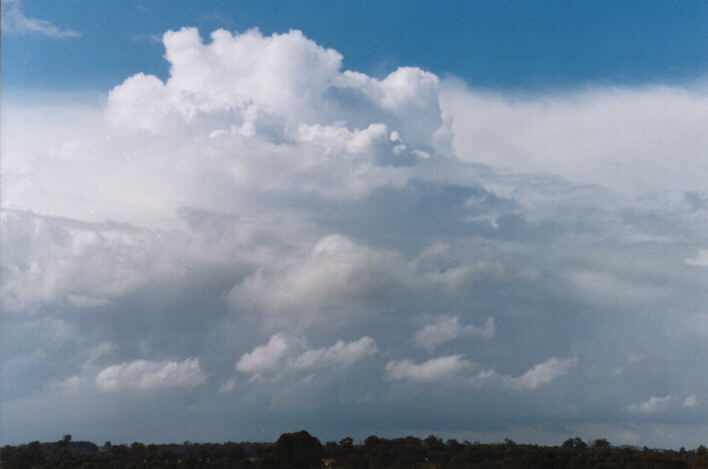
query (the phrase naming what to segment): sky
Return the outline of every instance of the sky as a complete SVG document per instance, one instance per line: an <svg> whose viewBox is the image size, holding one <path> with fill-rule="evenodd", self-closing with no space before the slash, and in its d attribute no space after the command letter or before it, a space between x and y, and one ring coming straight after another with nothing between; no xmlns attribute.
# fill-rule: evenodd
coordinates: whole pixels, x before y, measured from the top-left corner
<svg viewBox="0 0 708 469"><path fill-rule="evenodd" d="M64 434L94 442L273 441L283 432L305 429L322 439L439 435L469 441L558 444L570 437L605 438L615 444L694 448L708 441L708 159L708 5L704 2L293 2L159 1L149 2L2 0L1 229L0 442L56 441Z"/></svg>

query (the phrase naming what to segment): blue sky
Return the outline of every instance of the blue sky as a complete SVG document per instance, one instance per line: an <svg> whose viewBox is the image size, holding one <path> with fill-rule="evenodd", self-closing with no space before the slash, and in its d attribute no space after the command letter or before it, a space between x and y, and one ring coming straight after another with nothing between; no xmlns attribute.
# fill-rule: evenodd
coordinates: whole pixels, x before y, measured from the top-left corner
<svg viewBox="0 0 708 469"><path fill-rule="evenodd" d="M100 91L120 83L124 77L142 70L166 78L167 70L158 39L164 31L188 25L198 27L203 36L218 28L241 31L258 26L265 35L299 28L318 43L335 49L345 55L344 67L381 77L403 64L417 66L441 75L454 74L472 85L494 88L531 88L586 83L638 83L692 79L707 67L708 32L704 26L708 20L708 6L703 2L632 2L590 1L550 3L543 1L457 2L436 3L421 1L375 2L265 1L261 2L189 1L122 2L34 1L22 4L27 17L50 20L62 28L82 32L79 40L59 41L31 34L6 35L2 54L4 86L8 88L91 89Z"/></svg>
<svg viewBox="0 0 708 469"><path fill-rule="evenodd" d="M463 440L559 443L571 436L609 439L612 443L695 448L708 438L708 379L703 358L708 352L708 52L708 7L702 2L265 2L55 2L11 0L2 2L2 222L0 440L10 443L56 439L69 432L77 439L120 442L274 440L283 432L306 428L323 440L432 434Z"/></svg>

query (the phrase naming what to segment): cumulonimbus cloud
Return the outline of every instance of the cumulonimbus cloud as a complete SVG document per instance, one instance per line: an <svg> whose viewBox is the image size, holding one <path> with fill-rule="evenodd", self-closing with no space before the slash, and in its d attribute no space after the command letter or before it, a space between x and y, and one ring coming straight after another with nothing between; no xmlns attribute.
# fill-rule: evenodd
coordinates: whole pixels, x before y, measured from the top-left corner
<svg viewBox="0 0 708 469"><path fill-rule="evenodd" d="M194 28L168 32L163 39L170 71L166 79L138 73L108 92L107 102L78 105L65 99L34 106L3 103L3 120L2 302L4 327L18 333L3 335L8 386L19 396L40 390L37 399L49 407L56 389L90 381L103 390L191 389L220 418L225 411L209 393L232 392L265 408L277 399L281 409L318 395L313 412L357 399L376 401L395 385L426 398L441 382L475 413L490 408L485 389L515 391L489 393L526 404L528 392L557 386L614 389L618 375L611 372L630 354L642 355L648 365L661 352L636 340L637 331L651 331L676 354L662 355L660 362L694 377L689 386L672 377L672 396L690 396L706 384L678 351L705 343L705 264L706 190L701 149L706 147L705 91L694 85L610 87L522 96L463 88L416 67L400 67L381 79L342 69L342 56L295 31L278 34L216 32L203 40ZM608 415L591 393L568 393L563 408L578 409L578 418ZM558 396L536 392L532 406L536 415L557 415ZM114 344L111 352L86 367L85 350L103 343ZM637 390L662 369L630 374L621 374ZM609 411L624 417L635 395L624 395ZM136 349L144 356L196 357L185 361L133 360ZM107 409L115 402L117 392L101 392L95 401ZM164 415L173 409L175 393L161 393ZM307 377L336 373L343 370L337 383ZM369 406L360 412L371 423L379 416ZM206 362L216 385L204 385ZM6 424L41 421L22 416ZM46 407L25 407L38 415ZM686 412L679 404L666 410Z"/></svg>

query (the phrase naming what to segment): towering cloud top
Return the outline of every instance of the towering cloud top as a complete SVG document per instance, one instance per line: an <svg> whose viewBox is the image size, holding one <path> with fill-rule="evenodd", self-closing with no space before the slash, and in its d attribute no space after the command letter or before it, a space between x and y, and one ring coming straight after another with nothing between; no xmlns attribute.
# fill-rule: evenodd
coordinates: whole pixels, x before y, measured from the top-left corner
<svg viewBox="0 0 708 469"><path fill-rule="evenodd" d="M195 28L184 28L179 31L169 31L164 36L166 58L170 63L170 78L164 83L153 76L138 74L128 79L109 94L109 113L114 123L124 127L158 133L174 131L176 126L215 132L229 132L249 136L255 135L280 144L297 138L302 126L345 126L351 130L365 128L374 123L383 123L397 132L394 142L400 139L429 151L432 137L442 124L438 99L438 80L436 76L416 68L400 68L381 81L359 73L341 70L342 56L336 51L319 46L298 31L264 37L256 28L235 36L224 30L218 30L211 34L211 43L205 45Z"/></svg>

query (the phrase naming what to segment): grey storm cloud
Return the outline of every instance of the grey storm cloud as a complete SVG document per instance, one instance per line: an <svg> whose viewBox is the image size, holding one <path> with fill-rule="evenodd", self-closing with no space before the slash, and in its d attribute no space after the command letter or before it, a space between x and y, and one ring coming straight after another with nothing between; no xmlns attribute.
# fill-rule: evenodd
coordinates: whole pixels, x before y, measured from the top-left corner
<svg viewBox="0 0 708 469"><path fill-rule="evenodd" d="M702 357L708 350L708 221L705 158L695 150L706 147L705 89L688 87L600 88L519 98L479 91L413 67L402 67L381 79L342 69L342 56L295 31L267 36L254 29L236 35L219 29L206 41L193 28L163 35L170 74L166 81L139 72L111 90L101 105L59 101L33 107L15 103L3 108L2 229L2 434L8 442L45 439L70 431L76 438L102 441L272 439L296 425L327 439L368 435L435 434L470 439L606 437L617 443L697 444L684 433L659 441L657 430L669 434L678 418L689 418L695 430L708 426L708 412L700 396L708 392Z"/></svg>

